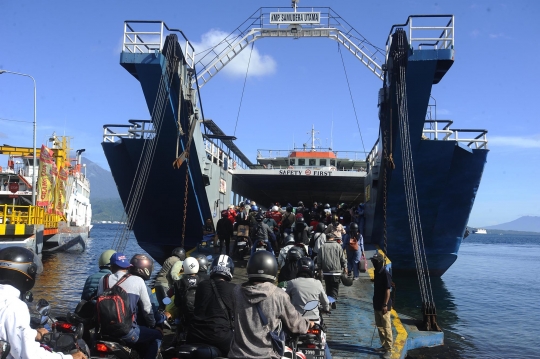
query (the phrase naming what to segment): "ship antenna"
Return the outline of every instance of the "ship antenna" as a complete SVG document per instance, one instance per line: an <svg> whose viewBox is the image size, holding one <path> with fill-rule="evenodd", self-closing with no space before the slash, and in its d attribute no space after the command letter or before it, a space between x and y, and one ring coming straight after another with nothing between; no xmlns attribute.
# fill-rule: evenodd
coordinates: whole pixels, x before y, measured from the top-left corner
<svg viewBox="0 0 540 359"><path fill-rule="evenodd" d="M330 136L331 134L330 141L330 148L333 148L333 112L332 110L332 115L331 128L331 132Z"/></svg>
<svg viewBox="0 0 540 359"><path fill-rule="evenodd" d="M300 0L292 0L291 6L293 7L295 13L297 10L297 5L299 1Z"/></svg>

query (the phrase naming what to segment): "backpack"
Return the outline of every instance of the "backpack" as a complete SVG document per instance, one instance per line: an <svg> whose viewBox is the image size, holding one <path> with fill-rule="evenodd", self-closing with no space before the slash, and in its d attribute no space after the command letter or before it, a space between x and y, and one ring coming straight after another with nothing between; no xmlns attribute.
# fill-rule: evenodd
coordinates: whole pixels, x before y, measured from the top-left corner
<svg viewBox="0 0 540 359"><path fill-rule="evenodd" d="M357 251L359 250L359 246L358 239L354 238L355 237L350 237L349 243L348 245L348 249L350 250Z"/></svg>
<svg viewBox="0 0 540 359"><path fill-rule="evenodd" d="M253 232L253 239L258 240L264 240L268 239L267 236L266 232L262 224L262 223L257 222L257 224Z"/></svg>
<svg viewBox="0 0 540 359"><path fill-rule="evenodd" d="M175 288L175 306L180 309L184 316L188 315L192 315L194 311L196 290L199 282L200 282L198 275L190 276L192 275L184 275L181 279L174 284Z"/></svg>
<svg viewBox="0 0 540 359"><path fill-rule="evenodd" d="M131 310L128 293L119 285L132 275L128 274L124 275L113 287L109 288L109 281L110 273L104 276L103 282L104 292L96 298L96 303L97 319L102 333L115 337L122 337L128 334L133 325L133 314Z"/></svg>

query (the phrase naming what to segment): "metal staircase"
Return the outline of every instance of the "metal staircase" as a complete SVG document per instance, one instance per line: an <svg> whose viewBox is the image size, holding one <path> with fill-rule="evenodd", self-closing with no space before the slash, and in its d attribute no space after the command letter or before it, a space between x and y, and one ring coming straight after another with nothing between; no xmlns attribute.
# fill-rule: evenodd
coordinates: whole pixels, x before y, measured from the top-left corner
<svg viewBox="0 0 540 359"><path fill-rule="evenodd" d="M302 12L320 13L320 23L312 24L281 24L271 23L271 13L282 12L290 14L290 8L277 8L261 7L225 38L214 47L197 54L198 59L196 63L198 86L202 87L240 53L243 49L256 40L268 37L283 37L297 39L304 38L325 37L340 43L368 68L377 77L383 80L383 74L382 65L385 61L385 51L377 47L370 42L357 31L338 14L329 7L297 7L296 9Z"/></svg>

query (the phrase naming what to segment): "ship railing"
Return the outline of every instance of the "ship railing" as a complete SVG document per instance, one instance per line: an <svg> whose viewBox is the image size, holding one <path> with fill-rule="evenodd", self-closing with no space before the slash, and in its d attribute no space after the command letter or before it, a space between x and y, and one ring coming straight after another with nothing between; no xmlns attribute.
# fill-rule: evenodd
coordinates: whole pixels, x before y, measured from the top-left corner
<svg viewBox="0 0 540 359"><path fill-rule="evenodd" d="M367 165L368 163L369 168L373 168L374 166L378 164L379 160L379 140L378 138L368 155L366 159Z"/></svg>
<svg viewBox="0 0 540 359"><path fill-rule="evenodd" d="M42 207L34 206L11 205L5 204L0 206L0 224L26 224L30 225L39 224L43 224L45 229L50 228L58 228L58 222L66 219L61 215L49 213Z"/></svg>
<svg viewBox="0 0 540 359"><path fill-rule="evenodd" d="M326 38L336 41L354 56L380 79L384 79L382 67L385 57L384 51L369 41L336 12L329 7L296 7L297 12L312 14L315 19L304 21L280 21L274 17L280 13L291 14L291 7L261 7L247 18L243 23L211 48L197 53L197 60L195 65L197 70L197 81L193 81L192 85L201 88L238 55L242 51L255 41L265 38L286 38L290 39L311 38Z"/></svg>
<svg viewBox="0 0 540 359"><path fill-rule="evenodd" d="M367 168L362 166L349 168L334 166L302 166L298 165L288 166L276 166L269 164L267 165L258 165L263 167L263 169L291 170L302 171L308 170L315 171L326 171L347 172L367 172Z"/></svg>
<svg viewBox="0 0 540 359"><path fill-rule="evenodd" d="M273 159L281 157L289 157L291 153L295 151L308 152L312 152L316 153L321 152L331 152L335 154L338 159L345 158L353 160L364 160L366 157L366 153L362 151L335 151L328 148L320 148L310 149L302 147L303 148L295 148L291 150L277 150L257 149L257 159ZM305 158L308 159L308 157Z"/></svg>
<svg viewBox="0 0 540 359"><path fill-rule="evenodd" d="M227 170L241 168L245 169L249 167L237 156L231 151L230 155L227 154L228 151L215 144L215 143L206 138L202 141L204 141L205 150L207 159L211 162L222 167Z"/></svg>
<svg viewBox="0 0 540 359"><path fill-rule="evenodd" d="M388 60L389 51L391 46L393 33L398 28L406 29L408 35L409 47L412 49L416 48L421 49L426 46L435 49L454 49L454 15L412 15L407 18L407 23L394 25L391 29L386 44L386 57Z"/></svg>
<svg viewBox="0 0 540 359"><path fill-rule="evenodd" d="M114 124L107 124L103 125L103 142L115 142L123 138L142 138L149 139L153 138L155 134L155 130L153 124L151 120L129 120L130 125Z"/></svg>
<svg viewBox="0 0 540 359"><path fill-rule="evenodd" d="M195 62L195 52L194 48L183 32L178 29L169 28L164 21L160 21L127 20L124 23L123 47L121 51L131 53L152 53L161 52L163 48L166 36L173 33L179 35L179 42L183 39L184 45L182 49L188 66L193 69Z"/></svg>
<svg viewBox="0 0 540 359"><path fill-rule="evenodd" d="M429 126L428 128L424 127L422 139L427 140L431 140L454 141L467 144L466 147L478 149L488 149L488 144L487 135L488 131L481 129L451 129L450 127L454 122L450 120L425 120L425 126Z"/></svg>

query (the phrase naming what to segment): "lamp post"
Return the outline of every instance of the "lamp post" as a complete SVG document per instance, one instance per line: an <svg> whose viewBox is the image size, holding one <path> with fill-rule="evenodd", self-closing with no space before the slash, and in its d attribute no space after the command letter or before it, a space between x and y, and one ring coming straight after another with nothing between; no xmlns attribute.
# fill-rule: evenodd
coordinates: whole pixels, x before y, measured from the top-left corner
<svg viewBox="0 0 540 359"><path fill-rule="evenodd" d="M37 163L36 156L36 83L35 79L31 76L27 74L9 71L0 69L0 75L6 73L23 76L28 77L32 79L34 84L34 108L33 131L33 160L32 183L32 205L35 206L36 204L36 161Z"/></svg>

